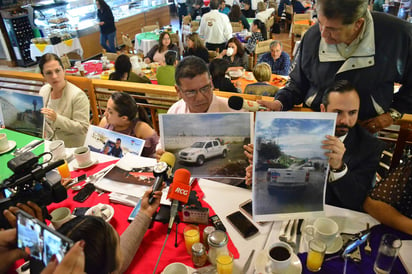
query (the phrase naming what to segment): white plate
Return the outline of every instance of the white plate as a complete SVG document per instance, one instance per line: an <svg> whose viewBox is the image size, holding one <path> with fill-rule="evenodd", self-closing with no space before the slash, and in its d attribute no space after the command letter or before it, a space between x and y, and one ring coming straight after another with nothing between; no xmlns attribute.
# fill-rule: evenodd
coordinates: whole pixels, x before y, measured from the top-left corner
<svg viewBox="0 0 412 274"><path fill-rule="evenodd" d="M8 148L5 149L0 151L0 154L6 153L10 151L16 146L16 142L12 140L8 140Z"/></svg>
<svg viewBox="0 0 412 274"><path fill-rule="evenodd" d="M332 246L328 247L326 251L326 254L332 254L337 252L342 248L343 244L343 240L341 236L339 235L336 239Z"/></svg>
<svg viewBox="0 0 412 274"><path fill-rule="evenodd" d="M254 264L255 269L256 273L260 274L261 273L265 274L267 273L265 268L268 262L268 259L266 254L266 250L261 250L257 255ZM302 265L297 255L293 253L292 256L290 266L281 274L298 274L302 273Z"/></svg>
<svg viewBox="0 0 412 274"><path fill-rule="evenodd" d="M109 222L112 218L114 215L114 209L111 205L99 203L99 204L96 205L90 208L86 211L85 215L89 215L103 218L106 222Z"/></svg>
<svg viewBox="0 0 412 274"><path fill-rule="evenodd" d="M92 159L92 161L87 165L83 166L79 166L76 160L73 164L73 168L76 170L77 169L84 169L92 166L98 163L98 159Z"/></svg>

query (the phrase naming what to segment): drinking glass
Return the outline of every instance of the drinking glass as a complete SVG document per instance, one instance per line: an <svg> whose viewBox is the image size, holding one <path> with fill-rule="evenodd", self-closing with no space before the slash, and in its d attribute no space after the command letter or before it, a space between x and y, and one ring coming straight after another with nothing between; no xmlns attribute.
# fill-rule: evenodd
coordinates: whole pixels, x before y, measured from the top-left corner
<svg viewBox="0 0 412 274"><path fill-rule="evenodd" d="M199 227L195 225L187 225L184 229L184 237L186 248L188 253L191 254L191 248L194 243L200 242L200 238Z"/></svg>
<svg viewBox="0 0 412 274"><path fill-rule="evenodd" d="M402 244L400 238L395 235L391 234L384 234L381 240L377 256L374 265L374 269L375 273L383 274L390 273L394 262L398 255L400 248Z"/></svg>
<svg viewBox="0 0 412 274"><path fill-rule="evenodd" d="M233 268L233 257L232 253L228 252L228 253L219 254L216 259L217 270L218 274L232 274Z"/></svg>
<svg viewBox="0 0 412 274"><path fill-rule="evenodd" d="M326 251L327 245L322 241L318 239L314 239L309 242L309 248L306 265L308 270L314 272L316 272L320 270L323 263L324 257Z"/></svg>

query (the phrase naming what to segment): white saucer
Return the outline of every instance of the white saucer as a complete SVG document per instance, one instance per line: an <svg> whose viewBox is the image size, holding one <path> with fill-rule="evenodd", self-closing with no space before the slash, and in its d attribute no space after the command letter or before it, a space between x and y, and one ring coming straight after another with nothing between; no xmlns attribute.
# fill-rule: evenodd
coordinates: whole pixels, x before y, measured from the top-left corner
<svg viewBox="0 0 412 274"><path fill-rule="evenodd" d="M325 253L328 254L333 254L337 252L342 248L343 244L343 240L341 236L339 234L332 246L328 247Z"/></svg>
<svg viewBox="0 0 412 274"><path fill-rule="evenodd" d="M93 159L95 160L91 159L93 160L88 164L84 166L79 166L77 162L78 161L73 162L73 167L75 170L80 169L84 169L92 166L98 163L98 159Z"/></svg>
<svg viewBox="0 0 412 274"><path fill-rule="evenodd" d="M0 151L0 154L6 153L10 151L16 146L16 142L12 140L8 140L8 148L5 149Z"/></svg>
<svg viewBox="0 0 412 274"><path fill-rule="evenodd" d="M257 255L255 261L254 260L254 265L256 273L260 274L261 273L267 274L266 270L266 266L268 262L267 253L266 255L266 250L261 250ZM302 273L302 265L297 255L293 253L291 259L291 263L287 269L282 272L282 274L298 274Z"/></svg>
<svg viewBox="0 0 412 274"><path fill-rule="evenodd" d="M99 203L99 204L94 206L90 208L86 211L85 215L89 215L103 218L106 222L109 222L112 218L114 214L114 209L111 205Z"/></svg>

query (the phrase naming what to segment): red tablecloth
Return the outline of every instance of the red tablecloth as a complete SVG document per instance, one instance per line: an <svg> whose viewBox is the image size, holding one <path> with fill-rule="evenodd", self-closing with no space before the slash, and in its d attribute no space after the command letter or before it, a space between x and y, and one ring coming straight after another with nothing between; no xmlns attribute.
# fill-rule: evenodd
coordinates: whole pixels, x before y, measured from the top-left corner
<svg viewBox="0 0 412 274"><path fill-rule="evenodd" d="M135 256L134 259L126 273L152 273L164 242L167 231L167 224L155 222L152 228L147 231L142 243ZM174 226L168 240L157 269L158 274L169 264L173 262L181 262L193 268L194 266L184 244L183 229L187 224L181 223L178 227L178 233L177 238L178 248L174 246L175 240L176 226ZM62 202L48 206L49 212L59 207L68 207L72 210L77 207L89 207L101 203L109 204L109 197L107 193L100 196L95 192L83 203L74 202L72 198L74 195L70 189L68 192L69 198ZM122 234L129 224L127 219L133 208L119 204L111 204L115 210L115 214L110 222L120 235ZM71 172L72 178L76 177L85 173L89 176L109 165L117 161L102 163L88 169ZM196 182L191 189L196 191L203 207L209 207L209 217L215 214L214 210L203 200L204 194ZM235 258L239 258L238 251L229 237L228 248L233 253ZM200 224L201 232L205 226Z"/></svg>

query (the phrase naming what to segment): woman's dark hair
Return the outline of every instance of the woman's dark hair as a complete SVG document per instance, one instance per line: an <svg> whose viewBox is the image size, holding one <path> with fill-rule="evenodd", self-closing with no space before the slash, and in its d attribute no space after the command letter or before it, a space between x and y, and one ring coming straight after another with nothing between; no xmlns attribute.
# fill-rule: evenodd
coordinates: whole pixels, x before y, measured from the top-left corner
<svg viewBox="0 0 412 274"><path fill-rule="evenodd" d="M214 58L209 65L209 70L212 77L212 80L219 78L224 77L227 70L229 66L229 62L227 60L219 58Z"/></svg>
<svg viewBox="0 0 412 274"><path fill-rule="evenodd" d="M82 240L86 241L84 250L85 256L85 272L89 274L95 274L110 273L120 268L116 259L117 255L116 251L117 251L116 247L119 240L118 236L111 225L107 223L101 218L93 216L79 216L62 225L58 231L66 236L76 242Z"/></svg>
<svg viewBox="0 0 412 274"><path fill-rule="evenodd" d="M151 125L151 122L148 116L146 111L141 107L137 105L133 97L127 93L123 92L116 92L112 93L111 98L114 104L114 110L119 113L120 118L122 116L127 116L129 121L133 121L136 118Z"/></svg>
<svg viewBox="0 0 412 274"><path fill-rule="evenodd" d="M235 54L241 57L244 55L245 51L245 50L242 44L236 37L233 37L229 39L226 45L226 49L228 47L229 43L235 43L237 47L237 54Z"/></svg>
<svg viewBox="0 0 412 274"><path fill-rule="evenodd" d="M261 20L257 19L256 18L253 22L253 24L257 26L257 27L261 32L264 39L265 40L267 40L267 33L266 26Z"/></svg>
<svg viewBox="0 0 412 274"><path fill-rule="evenodd" d="M165 31L160 34L158 43L159 49L158 48L159 52L163 49L162 39L163 41L164 36L168 35L171 41L171 39L170 33L169 33ZM168 48L169 49L171 49L173 46L172 40L169 45Z"/></svg>
<svg viewBox="0 0 412 274"><path fill-rule="evenodd" d="M110 10L110 6L103 0L96 0L96 2L98 2L100 6L100 9L103 10Z"/></svg>
<svg viewBox="0 0 412 274"><path fill-rule="evenodd" d="M127 73L128 77L132 66L129 56L122 54L116 58L115 65L114 63L115 70L114 72L110 74L109 79L112 80L121 80L123 75L126 73Z"/></svg>
<svg viewBox="0 0 412 274"><path fill-rule="evenodd" d="M232 6L231 10L228 15L229 18L231 22L238 22L242 19L240 19L241 15L241 10L239 5L236 4Z"/></svg>
<svg viewBox="0 0 412 274"><path fill-rule="evenodd" d="M190 39L194 44L194 49L205 48L204 44L203 43L198 34L194 32L195 33L191 33L186 36L186 39Z"/></svg>
<svg viewBox="0 0 412 274"><path fill-rule="evenodd" d="M60 66L64 69L64 68L63 64L61 60L56 54L52 53L47 53L43 55L42 55L39 61L39 66L41 74L43 75L43 70L45 63L46 63L50 61L55 60L59 62Z"/></svg>

